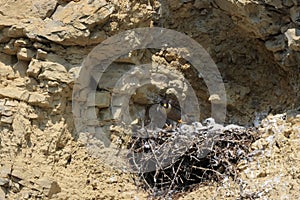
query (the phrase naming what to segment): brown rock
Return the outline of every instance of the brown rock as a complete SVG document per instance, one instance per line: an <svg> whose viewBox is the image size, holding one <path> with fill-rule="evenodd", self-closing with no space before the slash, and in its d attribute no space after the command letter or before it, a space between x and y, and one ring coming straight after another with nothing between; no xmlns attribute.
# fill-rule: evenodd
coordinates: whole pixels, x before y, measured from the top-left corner
<svg viewBox="0 0 300 200"><path fill-rule="evenodd" d="M16 75L20 76L21 77L25 77L29 62L28 64L28 61L20 60L13 66L13 68L16 73Z"/></svg>
<svg viewBox="0 0 300 200"><path fill-rule="evenodd" d="M11 66L5 65L4 63L0 62L0 77L14 77L14 72Z"/></svg>
<svg viewBox="0 0 300 200"><path fill-rule="evenodd" d="M15 107L19 106L18 105L18 101L14 100L7 100L5 103L6 106Z"/></svg>
<svg viewBox="0 0 300 200"><path fill-rule="evenodd" d="M40 187L42 192L43 190L43 192L47 197L51 198L53 195L58 193L61 192L61 189L59 185L56 181L52 181L46 178L42 178L38 180L35 182L39 185L39 189Z"/></svg>
<svg viewBox="0 0 300 200"><path fill-rule="evenodd" d="M48 96L44 95L45 94L34 93L30 93L29 100L28 98L28 103L33 105L37 105L41 107L49 107L49 103Z"/></svg>
<svg viewBox="0 0 300 200"><path fill-rule="evenodd" d="M27 91L19 88L8 86L10 87L0 88L0 96L4 97L8 97L8 98L20 100L24 101L28 101L29 95L28 91Z"/></svg>
<svg viewBox="0 0 300 200"><path fill-rule="evenodd" d="M16 55L17 51L17 49L14 45L15 39L13 39L9 41L10 42L6 44L3 48L3 52L10 55Z"/></svg>
<svg viewBox="0 0 300 200"><path fill-rule="evenodd" d="M284 36L282 35L280 35L275 37L271 40L267 40L265 43L267 49L273 52L280 51L280 50L284 50L285 48L285 43Z"/></svg>
<svg viewBox="0 0 300 200"><path fill-rule="evenodd" d="M15 40L14 45L14 47L18 48L17 49L29 47L31 43L28 38L25 39L21 38L23 39L19 39Z"/></svg>
<svg viewBox="0 0 300 200"><path fill-rule="evenodd" d="M35 52L32 50L24 48L22 48L18 51L17 56L17 58L20 60L29 61L35 56Z"/></svg>
<svg viewBox="0 0 300 200"><path fill-rule="evenodd" d="M30 38L36 38L38 35L58 43L68 45L83 45L96 44L104 40L106 37L105 33L100 31L93 32L85 29L92 29L94 26L105 23L108 18L112 13L114 11L114 7L105 1L94 1L89 4L70 2L65 6L58 6L51 19L47 17L45 20L35 19L31 19L32 26L25 26L22 28L26 29L27 35ZM35 28L38 26L40 28Z"/></svg>
<svg viewBox="0 0 300 200"><path fill-rule="evenodd" d="M20 19L31 17L45 18L47 15L47 13L55 8L56 2L55 0L51 0L47 1L46 0L36 1L21 1L23 2L10 0L5 2L7 3L1 2L3 5L0 10L3 16L5 16L9 17L12 21L15 20L14 24L18 24L16 22L20 21ZM16 8L20 8L21 9L16 9Z"/></svg>
<svg viewBox="0 0 300 200"><path fill-rule="evenodd" d="M10 165L7 163L5 163L0 169L0 177L4 178L8 178L11 172L11 165Z"/></svg>
<svg viewBox="0 0 300 200"><path fill-rule="evenodd" d="M300 18L300 13L299 15L300 11L300 7L299 6L295 6L290 9L290 13L292 21L298 25L300 25L300 20L299 22Z"/></svg>
<svg viewBox="0 0 300 200"><path fill-rule="evenodd" d="M39 0L41 1L36 1L32 4L31 11L31 12L36 13L37 16L43 19L45 19L47 17L51 17L56 7L57 3L57 1L55 0Z"/></svg>
<svg viewBox="0 0 300 200"><path fill-rule="evenodd" d="M6 195L5 191L3 187L0 187L0 198L1 200L4 199L2 200L6 199Z"/></svg>
<svg viewBox="0 0 300 200"><path fill-rule="evenodd" d="M5 43L9 41L10 39L8 36L8 28L3 28L5 29L1 30L0 37L0 41L1 43ZM0 21L2 19L0 16Z"/></svg>
<svg viewBox="0 0 300 200"><path fill-rule="evenodd" d="M26 72L28 76L35 77L36 79L39 74L41 70L42 66L41 62L37 61L39 60L33 59L32 60L30 63Z"/></svg>
<svg viewBox="0 0 300 200"><path fill-rule="evenodd" d="M198 8L196 9L200 9L209 8L210 7L210 3L208 1L196 0L195 0L194 7Z"/></svg>
<svg viewBox="0 0 300 200"><path fill-rule="evenodd" d="M0 114L1 114L8 117L13 115L13 114L12 110L5 108L4 107L2 111L1 109L1 105L0 107Z"/></svg>
<svg viewBox="0 0 300 200"><path fill-rule="evenodd" d="M12 124L13 120L13 116L7 116L9 117L5 116L1 116L0 122L1 120L2 123L11 124Z"/></svg>
<svg viewBox="0 0 300 200"><path fill-rule="evenodd" d="M19 114L16 114L13 121L12 127L14 131L15 134L21 138L25 138L26 137L31 133L30 126L30 121L23 116ZM16 175L17 173L17 169L14 169L13 171L13 175ZM21 178L24 179L26 178Z"/></svg>
<svg viewBox="0 0 300 200"><path fill-rule="evenodd" d="M41 49L38 49L37 52L36 58L40 60L45 60L47 56L47 52Z"/></svg>
<svg viewBox="0 0 300 200"><path fill-rule="evenodd" d="M96 0L89 4L85 3L76 4L78 3L71 2L65 6L59 6L53 16L53 19L59 21L63 22L64 24L68 24L77 22L86 24L89 26L93 26L97 24L101 24L105 22L108 18L109 15L113 12L114 8L113 6L109 5L106 1L102 0ZM81 12L76 12L79 11ZM93 13L92 15L90 14Z"/></svg>
<svg viewBox="0 0 300 200"><path fill-rule="evenodd" d="M54 81L63 82L67 83L72 81L73 80L69 78L66 68L62 65L57 63L49 62L47 62L41 61L41 72L38 77L40 79L50 80Z"/></svg>

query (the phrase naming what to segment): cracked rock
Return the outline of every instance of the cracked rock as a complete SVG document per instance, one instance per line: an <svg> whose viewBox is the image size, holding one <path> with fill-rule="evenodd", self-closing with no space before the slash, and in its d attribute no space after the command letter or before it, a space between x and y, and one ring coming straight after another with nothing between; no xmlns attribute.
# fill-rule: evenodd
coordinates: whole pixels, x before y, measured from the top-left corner
<svg viewBox="0 0 300 200"><path fill-rule="evenodd" d="M56 81L63 82L67 83L73 81L71 80L73 79L69 78L68 73L66 69L63 65L57 63L49 62L41 62L41 71L43 71L39 74L38 78L41 79Z"/></svg>

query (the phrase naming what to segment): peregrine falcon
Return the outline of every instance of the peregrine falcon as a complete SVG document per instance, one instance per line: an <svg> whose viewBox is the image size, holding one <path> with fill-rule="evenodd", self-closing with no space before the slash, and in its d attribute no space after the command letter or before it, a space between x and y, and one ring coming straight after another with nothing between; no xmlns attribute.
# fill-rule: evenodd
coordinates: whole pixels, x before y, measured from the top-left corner
<svg viewBox="0 0 300 200"><path fill-rule="evenodd" d="M177 123L181 123L182 121L181 116L181 112L180 108L179 108L174 105L172 105L172 102L173 101L164 99L160 101L160 105L161 111L166 113L167 117L167 123L170 123L170 120Z"/></svg>

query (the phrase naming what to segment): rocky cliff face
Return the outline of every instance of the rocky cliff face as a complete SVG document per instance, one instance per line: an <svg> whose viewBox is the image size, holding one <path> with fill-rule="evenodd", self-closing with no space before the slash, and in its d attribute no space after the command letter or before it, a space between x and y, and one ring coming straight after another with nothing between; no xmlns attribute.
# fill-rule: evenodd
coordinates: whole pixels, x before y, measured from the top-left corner
<svg viewBox="0 0 300 200"><path fill-rule="evenodd" d="M41 199L45 198L67 199L121 199L144 198L148 195L141 191L137 192L130 175L111 169L87 153L84 144L76 140L72 110L72 93L75 79L82 61L94 47L109 37L131 28L157 26L171 29L184 33L198 42L205 48L219 68L225 85L227 96L227 115L226 122L251 125L256 113L283 113L300 105L300 2L296 0L275 1L261 0L256 1L208 0L152 0L148 1L62 0L26 0L22 1L0 0L0 160L0 199ZM163 63L171 69L177 69L192 85L201 104L201 119L210 116L210 104L208 91L202 78L192 70L191 66L171 51L153 49L133 52L117 60L105 74L104 78L97 88L97 97L99 101L96 111L104 129L109 129L110 122L115 117L110 108L111 88L122 74L132 65L152 62ZM280 127L267 124L261 131L264 138L252 150L268 149L272 150L270 156L254 159L253 163L259 160L281 162L280 169L285 170L281 183L286 180L294 199L299 197L299 170L289 167L296 165L299 148L299 117L289 121L279 121ZM263 174L247 175L246 171L254 170L255 166L250 165L243 168L246 182L252 179L258 181L262 178L266 181L276 177L281 172L270 168L266 161ZM148 104L144 97L151 88L141 88L133 98L134 108ZM262 197L276 198L281 194L280 185L274 185L272 193L264 192L258 194ZM281 158L287 153L292 157L284 163ZM250 184L248 191L254 192L259 190ZM270 135L275 137L275 143L269 144ZM225 195L228 188L219 194ZM209 190L217 190L217 185Z"/></svg>

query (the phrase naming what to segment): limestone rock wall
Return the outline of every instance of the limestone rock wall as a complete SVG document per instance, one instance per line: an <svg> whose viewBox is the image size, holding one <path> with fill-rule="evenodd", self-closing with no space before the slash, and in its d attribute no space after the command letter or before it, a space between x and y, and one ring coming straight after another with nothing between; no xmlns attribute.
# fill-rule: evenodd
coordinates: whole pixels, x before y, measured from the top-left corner
<svg viewBox="0 0 300 200"><path fill-rule="evenodd" d="M245 125L252 120L247 116L254 116L255 112L283 112L286 108L291 107L299 101L299 51L292 47L299 39L299 23L296 18L299 13L295 12L299 7L299 2L295 1L233 1L221 0L215 1L211 0L203 1L162 1L160 17L155 24L177 30L187 34L204 46L213 58L220 70L226 87L228 106L228 121L244 123ZM286 91L289 95L284 95L281 91ZM195 83L196 76L192 77Z"/></svg>
<svg viewBox="0 0 300 200"><path fill-rule="evenodd" d="M210 54L219 68L225 83L228 103L227 122L237 122L241 124L251 124L256 112L280 112L299 106L300 70L300 3L296 0L275 1L213 0L143 0L139 1L71 0L26 0L22 1L0 0L0 167L0 199L28 199L33 198L82 199L95 198L104 199L115 198L120 199L145 198L145 193L135 192L133 180L126 174L107 169L105 165L87 154L84 145L74 139L75 132L72 111L72 88L81 63L92 48L114 34L137 27L145 27L158 26L173 29L184 33L199 42ZM171 67L176 67L190 81L201 103L201 118L209 116L210 104L208 100L209 96L202 79L190 69L180 68L186 63L168 52L146 51L138 52L132 59L127 56L119 59L120 65L143 63L151 61L162 62ZM97 95L102 102L97 105L100 121L111 120L113 116L109 108L110 90L101 86ZM123 72L113 71L107 73L106 78L111 81ZM145 93L141 89L140 96Z"/></svg>

